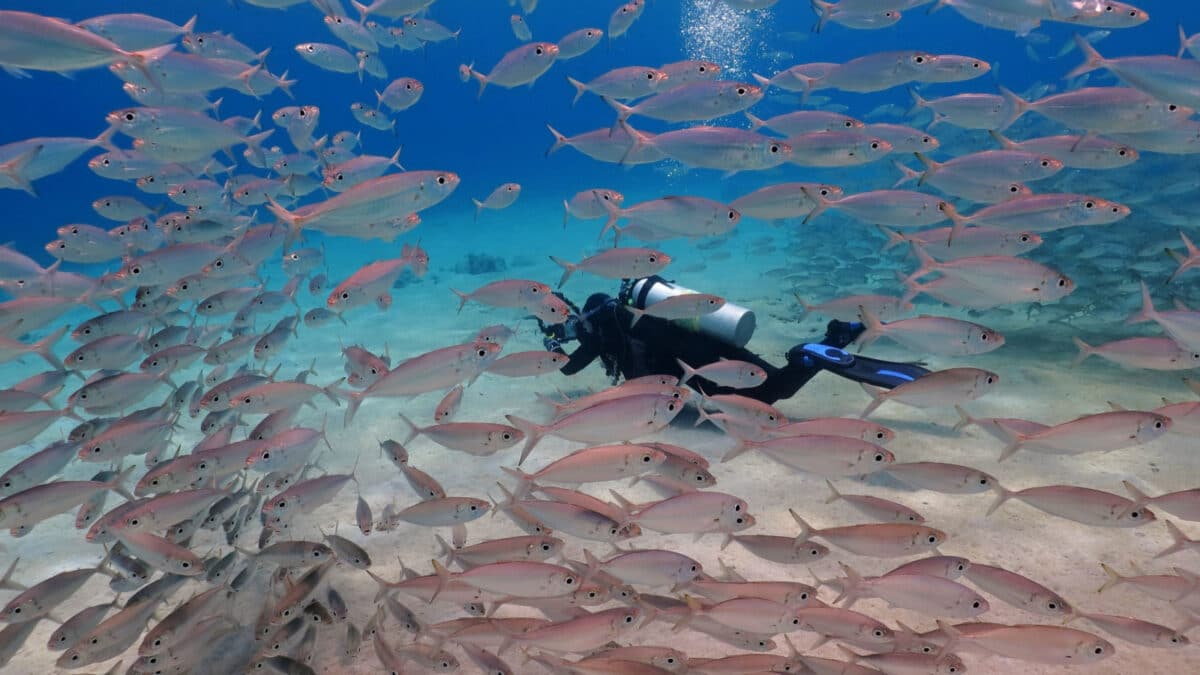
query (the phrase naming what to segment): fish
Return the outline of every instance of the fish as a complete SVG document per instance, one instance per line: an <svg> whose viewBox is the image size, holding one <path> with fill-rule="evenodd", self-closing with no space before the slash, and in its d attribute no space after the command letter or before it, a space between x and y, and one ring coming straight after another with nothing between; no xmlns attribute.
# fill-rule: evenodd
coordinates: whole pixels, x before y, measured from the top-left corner
<svg viewBox="0 0 1200 675"><path fill-rule="evenodd" d="M459 68L459 77L464 83L474 77L480 84L477 98L481 98L484 91L488 84L511 88L533 83L552 66L558 56L559 48L554 43L534 42L516 48L510 51L486 74L476 71L473 65L461 64Z"/></svg>
<svg viewBox="0 0 1200 675"><path fill-rule="evenodd" d="M506 208L512 205L520 195L521 187L518 183L507 183L498 187L484 200L472 200L476 207L476 211L475 218L477 223L480 214L484 209L499 210Z"/></svg>

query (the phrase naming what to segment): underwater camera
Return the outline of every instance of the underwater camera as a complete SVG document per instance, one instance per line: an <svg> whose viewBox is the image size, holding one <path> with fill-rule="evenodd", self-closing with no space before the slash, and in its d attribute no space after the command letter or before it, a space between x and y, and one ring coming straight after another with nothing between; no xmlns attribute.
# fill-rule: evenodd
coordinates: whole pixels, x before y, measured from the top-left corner
<svg viewBox="0 0 1200 675"><path fill-rule="evenodd" d="M756 317L752 310L727 301L718 311L698 317L698 331L737 347L744 347L752 337L756 327ZM633 280L629 295L629 304L640 309L645 309L668 298L680 295L697 293L697 291L677 285L657 275Z"/></svg>

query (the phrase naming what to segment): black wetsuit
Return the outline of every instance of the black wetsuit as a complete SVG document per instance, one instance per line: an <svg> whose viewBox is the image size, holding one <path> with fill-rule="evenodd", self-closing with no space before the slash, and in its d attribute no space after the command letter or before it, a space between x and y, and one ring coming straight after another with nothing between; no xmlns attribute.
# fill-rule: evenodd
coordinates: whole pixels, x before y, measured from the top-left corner
<svg viewBox="0 0 1200 675"><path fill-rule="evenodd" d="M599 357L615 381L618 375L628 379L654 374L679 376L683 373L676 358L695 368L715 362L722 358L749 362L760 366L767 374L766 382L756 387L745 389L723 387L697 376L688 383L708 395L735 393L769 403L792 396L823 368L809 360L789 354L787 365L777 367L749 350L733 346L716 338L680 326L668 320L644 316L631 328L632 313L608 295L600 293L590 296L581 311L582 318L575 332L581 345L569 355L569 362L559 370L566 375L574 375ZM819 343L839 348L845 347L862 332L862 325L833 321L827 334ZM547 340L547 347L565 353L557 343Z"/></svg>

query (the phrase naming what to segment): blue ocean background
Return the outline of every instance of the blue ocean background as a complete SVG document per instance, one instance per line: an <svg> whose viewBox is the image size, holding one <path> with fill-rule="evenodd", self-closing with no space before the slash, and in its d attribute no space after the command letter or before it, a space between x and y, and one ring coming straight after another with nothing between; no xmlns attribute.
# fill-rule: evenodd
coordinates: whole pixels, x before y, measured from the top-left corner
<svg viewBox="0 0 1200 675"><path fill-rule="evenodd" d="M925 7L909 10L897 25L880 31L853 31L831 23L822 33L810 33L815 18L807 2L781 2L769 10L742 13L710 0L653 0L627 35L554 67L531 88L507 90L492 85L478 101L476 84L457 80L457 65L472 62L486 71L516 44L507 18L520 9L500 0L439 0L428 16L461 33L459 39L428 45L424 52L383 51L390 77L411 76L425 82L425 94L416 106L398 114L395 135L363 127L362 151L386 156L403 144L401 162L408 168L439 168L459 172L463 183L450 201L423 215L425 223L416 231L436 262L457 257L454 247L507 254L562 238L559 201L585 188L610 187L626 193L626 205L665 194L696 194L729 200L769 183L790 180L821 180L843 185L848 192L887 187L899 177L888 161L849 169L817 170L791 166L724 179L717 170L664 171L661 165L626 167L596 162L568 148L545 158L551 140L547 122L569 136L612 124L614 113L597 97L588 93L574 107L567 75L586 81L619 65L657 65L686 58L705 58L722 64L726 78L752 82L751 73L770 75L788 66L809 61L841 62L879 50L911 49L972 55L993 63L992 73L973 81L924 87L927 97L971 91L994 92L997 81L1019 93L1039 82L1061 87L1063 75L1081 61L1077 50L1062 59L1032 63L1026 53L1027 42L1008 33L971 24L948 8L927 15ZM46 2L9 0L3 6L78 20L106 12L144 12L182 23L196 13L198 30L229 32L253 49L273 48L266 61L269 71L298 79L293 102L277 91L260 101L226 89L219 116L263 114L264 128L271 128L270 113L287 104L313 104L322 108L318 135L361 128L349 111L351 101L374 103L373 91L387 82L327 72L303 61L291 48L304 41L338 42L321 23L321 14L306 4L283 12L226 2ZM41 73L30 79L5 81L6 105L0 107L0 143L38 136L94 136L104 129L106 113L132 104L108 70L99 68L64 77ZM153 195L141 195L134 186L100 178L86 168L87 157L36 183L41 199L11 189L0 192L6 239L47 265L53 261L42 248L60 224L82 222L111 226L90 209L91 200L111 194L130 194L153 204ZM1099 46L1105 55L1174 53L1178 46L1176 25L1200 31L1200 4L1175 0L1142 1L1153 20L1134 29L1116 30ZM528 19L536 40L554 41L584 25L605 28L613 2L544 0ZM511 181L522 183L524 193L511 215L472 221L471 197L482 199L498 184ZM906 110L912 102L902 88L873 95L821 91L856 116L889 103ZM1036 31L1050 40L1033 48L1048 58L1080 28L1048 22ZM774 88L752 112L761 118L795 109L795 97ZM633 125L653 132L667 128L655 121L634 118ZM267 143L292 151L281 128ZM1138 230L1142 219L1135 215L1115 227ZM592 226L575 224L570 234L592 233ZM1140 175L1145 163L1128 168L1126 175ZM1017 127L1042 123L1029 115ZM749 126L738 116L721 123ZM582 236L571 243L585 247L590 238ZM1195 168L1184 159L1167 164ZM843 236L877 236L864 230Z"/></svg>

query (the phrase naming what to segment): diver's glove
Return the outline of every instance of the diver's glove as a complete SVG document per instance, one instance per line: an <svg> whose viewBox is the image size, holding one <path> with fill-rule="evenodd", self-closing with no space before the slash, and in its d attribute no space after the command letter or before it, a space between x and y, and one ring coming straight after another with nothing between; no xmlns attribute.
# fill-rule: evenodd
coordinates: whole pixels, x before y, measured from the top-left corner
<svg viewBox="0 0 1200 675"><path fill-rule="evenodd" d="M845 322L834 319L828 323L825 337L821 340L821 344L839 348L843 348L850 344L860 336L867 329L862 322Z"/></svg>
<svg viewBox="0 0 1200 675"><path fill-rule="evenodd" d="M548 335L544 337L543 342L544 348L548 351L563 353L565 351L559 341L554 337Z"/></svg>

